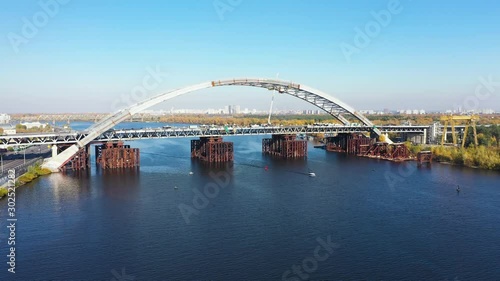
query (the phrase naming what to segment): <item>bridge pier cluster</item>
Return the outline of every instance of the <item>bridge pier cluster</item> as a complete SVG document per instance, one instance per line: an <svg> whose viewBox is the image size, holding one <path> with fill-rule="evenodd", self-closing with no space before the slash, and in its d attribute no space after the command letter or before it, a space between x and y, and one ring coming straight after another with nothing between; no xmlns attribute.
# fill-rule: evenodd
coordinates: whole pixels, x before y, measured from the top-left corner
<svg viewBox="0 0 500 281"><path fill-rule="evenodd" d="M396 143L392 144L377 142L375 138L371 138L361 134L356 133L354 134L339 134L336 136L326 138L326 151L342 152L359 156L373 158L377 158L394 161L398 161L413 160L414 158L409 150L404 143Z"/></svg>
<svg viewBox="0 0 500 281"><path fill-rule="evenodd" d="M136 148L132 148L128 145L124 145L122 141L116 142L109 142L95 146L96 165L102 169L131 168L140 166L140 151ZM80 148L76 154L63 164L60 170L71 170L76 171L89 169L91 165L90 160L90 144ZM59 146L60 151L68 147Z"/></svg>
<svg viewBox="0 0 500 281"><path fill-rule="evenodd" d="M206 162L215 163L228 162L233 161L234 157L234 149L233 142L223 142L223 137L202 137L198 140L191 140L191 158L196 158Z"/></svg>
<svg viewBox="0 0 500 281"><path fill-rule="evenodd" d="M359 155L367 152L370 146L374 143L374 139L369 138L362 134L338 134L337 136L331 137L326 137L326 147L327 151L343 152L345 153Z"/></svg>
<svg viewBox="0 0 500 281"><path fill-rule="evenodd" d="M132 148L128 145L124 145L122 141L114 143L110 142L95 146L96 159L96 163L100 168L104 169L125 168L129 168L138 167L140 164L140 153L138 148Z"/></svg>
<svg viewBox="0 0 500 281"><path fill-rule="evenodd" d="M262 140L262 152L273 156L277 156L283 158L296 158L307 157L307 140L297 140L296 135L292 134L287 134L285 135L272 135L272 138L266 138Z"/></svg>
<svg viewBox="0 0 500 281"><path fill-rule="evenodd" d="M76 171L81 170L85 170L89 168L90 166L90 149L88 145L87 146L80 148L76 154L71 158L67 161L63 167L67 170L72 170ZM61 145L60 148L62 148Z"/></svg>

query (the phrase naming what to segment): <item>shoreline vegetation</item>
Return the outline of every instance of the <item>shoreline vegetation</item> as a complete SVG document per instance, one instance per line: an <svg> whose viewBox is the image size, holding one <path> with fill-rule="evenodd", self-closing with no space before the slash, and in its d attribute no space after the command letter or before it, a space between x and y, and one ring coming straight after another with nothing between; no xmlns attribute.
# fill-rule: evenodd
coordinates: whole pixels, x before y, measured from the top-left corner
<svg viewBox="0 0 500 281"><path fill-rule="evenodd" d="M407 145L411 152L415 154L423 150L432 151L434 159L438 162L444 162L452 164L475 168L500 171L500 126L496 125L489 126L491 127L481 126L477 126L477 132L478 146L474 145L474 139L473 134L470 129L468 134L465 138L465 147L435 145L431 147L424 145L413 145L407 142Z"/></svg>
<svg viewBox="0 0 500 281"><path fill-rule="evenodd" d="M448 162L452 164L475 168L500 171L500 149L495 147L487 147L483 146L462 148L437 146L433 148L432 151L434 159L439 162Z"/></svg>
<svg viewBox="0 0 500 281"><path fill-rule="evenodd" d="M240 125L263 124L267 124L268 115L252 115L246 114L224 115L186 114L174 114L176 115L162 116L155 121L169 123L202 124L213 124L218 125L231 124ZM388 125L400 125L404 123L415 125L429 125L440 121L441 114L408 115L390 114L385 115L367 115L365 116L377 126ZM289 115L277 114L272 116L271 121L273 124L288 125L311 125L315 123L341 123L328 114L306 115L308 114L298 115L291 114ZM481 115L477 125L486 124L500 124L500 115L495 114L489 115ZM349 121L358 122L357 120L347 118Z"/></svg>
<svg viewBox="0 0 500 281"><path fill-rule="evenodd" d="M16 188L31 182L39 177L51 174L51 171L47 169L43 168L42 168L40 164L36 164L36 165L29 167L28 171L17 178L15 186ZM8 191L8 189L4 187L0 187L0 199L7 195Z"/></svg>
<svg viewBox="0 0 500 281"><path fill-rule="evenodd" d="M447 163L460 166L490 170L500 171L500 147L474 146L470 146L466 148L449 146L444 146L438 145L434 146L420 145L414 145L408 142L407 145L412 153L416 154L421 151L431 151L433 155L433 159L437 162L445 164Z"/></svg>
<svg viewBox="0 0 500 281"><path fill-rule="evenodd" d="M222 114L218 115L214 114L182 113L176 113L174 114L162 115L142 114L133 118L129 121L142 122L184 123L189 124L213 124L217 125L232 124L240 125L257 124L267 124L268 114L242 114ZM411 114L385 113L383 114L364 114L367 118L378 126L385 125L401 125L403 122L415 125L429 125L435 122L440 122L440 118L443 114L437 113ZM328 114L293 114L273 113L271 121L273 124L294 125L310 125L317 122L332 123L338 123L338 121ZM477 125L487 124L500 124L500 114L481 114ZM71 121L83 121L96 122L95 113L90 113L84 117L80 114L76 114L79 118ZM36 117L40 114L13 114L11 117L19 119L31 117L32 118ZM346 116L350 122L358 122L355 120ZM54 119L62 114L53 114ZM68 117L68 114L63 115Z"/></svg>

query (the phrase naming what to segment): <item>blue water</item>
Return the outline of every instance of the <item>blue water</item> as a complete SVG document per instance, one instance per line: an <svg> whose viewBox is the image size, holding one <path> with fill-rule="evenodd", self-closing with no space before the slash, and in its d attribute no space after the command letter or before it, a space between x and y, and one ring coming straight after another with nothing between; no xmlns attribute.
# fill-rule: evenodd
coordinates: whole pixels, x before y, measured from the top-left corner
<svg viewBox="0 0 500 281"><path fill-rule="evenodd" d="M89 172L49 175L17 190L16 275L7 272L7 200L0 200L0 280L134 280L282 280L283 274L295 265L301 265L302 278L292 272L284 280L498 280L500 276L500 173L435 164L430 168L417 168L414 163L399 164L332 153L310 147L308 160L283 161L264 157L261 152L261 136L224 138L235 143L235 161L233 165L209 167L189 159L190 139L145 140L128 143L141 149L141 168L136 171L99 171L94 168ZM309 273L304 272L303 260L313 258L320 239L327 242L328 236L335 245L330 251L320 248L320 254L328 258L315 264L306 263ZM178 206L194 210L187 223ZM210 197L192 204L196 194L207 192ZM317 177L308 177L309 169L316 173ZM459 195L455 190L458 183L461 188Z"/></svg>

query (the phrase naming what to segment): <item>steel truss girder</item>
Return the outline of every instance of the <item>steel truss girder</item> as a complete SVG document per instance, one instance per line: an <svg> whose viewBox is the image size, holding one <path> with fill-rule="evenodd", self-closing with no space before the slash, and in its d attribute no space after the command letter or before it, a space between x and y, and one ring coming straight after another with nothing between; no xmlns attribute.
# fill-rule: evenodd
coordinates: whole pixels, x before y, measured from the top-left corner
<svg viewBox="0 0 500 281"><path fill-rule="evenodd" d="M370 132L372 128L365 126L285 126L277 126L273 127L264 127L254 128L248 127L232 128L227 131L223 128L190 128L123 130L118 130L101 134L95 138L96 142L118 141L148 139L197 137L220 136L266 135L275 134L306 134L321 133L325 134L346 133L359 133ZM64 144L69 144L76 143L88 136L88 132L77 132L79 133L23 135L0 136L0 145L15 146L23 145ZM379 129L384 133L395 132L422 133L430 128L426 126L381 126Z"/></svg>
<svg viewBox="0 0 500 281"><path fill-rule="evenodd" d="M281 93L285 93L303 100L318 107L334 117L345 125L348 125L350 122L341 114L351 114L350 109L345 108L331 100L322 97L315 93L301 89L299 84L291 84L283 86L278 84L276 82L257 82L250 80L233 80L233 83L229 83L223 84L225 82L219 81L221 86L226 85L235 85L257 87L264 88L270 90L275 90ZM357 116L352 115L357 119L359 120ZM360 120L362 122L364 120Z"/></svg>

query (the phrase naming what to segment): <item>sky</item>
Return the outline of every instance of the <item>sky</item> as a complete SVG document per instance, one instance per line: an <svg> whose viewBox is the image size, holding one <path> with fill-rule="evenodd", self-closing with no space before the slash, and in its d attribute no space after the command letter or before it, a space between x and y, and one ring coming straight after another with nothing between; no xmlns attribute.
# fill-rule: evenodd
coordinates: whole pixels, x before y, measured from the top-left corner
<svg viewBox="0 0 500 281"><path fill-rule="evenodd" d="M494 0L467 1L395 0L316 0L150 0L146 1L58 0L16 1L0 1L0 112L12 113L31 112L36 113L109 112L157 94L207 81L241 77L276 78L310 86L327 93L358 109L411 109L442 110L460 107L467 109L491 108L500 111L500 3ZM268 109L272 94L269 90L245 87L220 87L191 93L165 102L154 109L187 108L222 108L230 103L246 108ZM312 109L312 105L288 95L276 95L275 107L279 109Z"/></svg>

